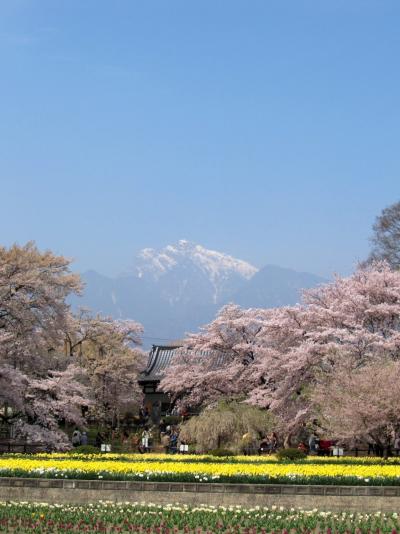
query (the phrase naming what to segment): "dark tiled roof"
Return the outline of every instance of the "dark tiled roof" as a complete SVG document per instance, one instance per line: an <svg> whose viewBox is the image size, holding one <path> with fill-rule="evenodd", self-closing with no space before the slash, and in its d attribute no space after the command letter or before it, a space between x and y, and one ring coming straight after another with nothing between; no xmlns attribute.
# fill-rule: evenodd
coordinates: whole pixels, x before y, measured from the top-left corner
<svg viewBox="0 0 400 534"><path fill-rule="evenodd" d="M139 382L148 381L159 381L162 377L165 370L170 364L172 359L175 352L180 346L165 346L153 345L153 346L150 352L146 369L140 374L139 378Z"/></svg>
<svg viewBox="0 0 400 534"><path fill-rule="evenodd" d="M177 345L160 346L154 344L149 354L149 357L146 369L139 375L139 383L145 382L160 381L163 376L166 369L171 363L172 359L176 352L181 347ZM227 355L222 353L218 353L214 363L213 367L218 368L223 364L227 357ZM206 358L216 353L213 351L195 351L199 358Z"/></svg>

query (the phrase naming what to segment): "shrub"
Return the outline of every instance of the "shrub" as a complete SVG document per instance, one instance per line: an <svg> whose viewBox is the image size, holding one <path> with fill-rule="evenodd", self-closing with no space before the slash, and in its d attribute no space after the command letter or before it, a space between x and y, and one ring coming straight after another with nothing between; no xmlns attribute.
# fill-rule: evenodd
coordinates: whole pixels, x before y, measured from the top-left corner
<svg viewBox="0 0 400 534"><path fill-rule="evenodd" d="M296 448L285 448L287 449L282 449L278 451L276 455L279 461L280 460L300 460L306 458L306 454L302 451Z"/></svg>
<svg viewBox="0 0 400 534"><path fill-rule="evenodd" d="M231 450L222 448L218 448L210 451L207 453L213 456L220 457L235 456L235 453Z"/></svg>
<svg viewBox="0 0 400 534"><path fill-rule="evenodd" d="M263 435L272 430L274 423L273 419L268 412L243 402L233 401L221 401L215 406L204 409L198 416L192 418L181 425L181 438L190 443L196 443L197 450L201 451L219 449L230 449L238 452L243 446L243 436L249 434L252 442L257 442L258 438ZM249 447L249 443L245 443Z"/></svg>
<svg viewBox="0 0 400 534"><path fill-rule="evenodd" d="M69 454L100 454L101 451L96 447L91 445L81 445L69 451Z"/></svg>

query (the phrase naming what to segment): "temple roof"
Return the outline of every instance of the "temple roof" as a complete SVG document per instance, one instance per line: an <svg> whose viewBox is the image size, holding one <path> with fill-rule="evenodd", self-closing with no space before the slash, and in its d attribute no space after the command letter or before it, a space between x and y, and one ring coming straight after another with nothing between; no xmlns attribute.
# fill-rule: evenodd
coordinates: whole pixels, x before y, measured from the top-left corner
<svg viewBox="0 0 400 534"><path fill-rule="evenodd" d="M150 351L146 369L139 375L139 382L150 381L157 381L161 380L165 370L170 364L175 352L181 346L177 345L153 345Z"/></svg>
<svg viewBox="0 0 400 534"><path fill-rule="evenodd" d="M140 384L147 382L157 382L161 380L167 367L171 364L172 359L177 349L181 348L181 345L177 344L170 344L168 345L153 345L151 351L150 349L149 357L146 369L140 374L138 380ZM221 353L220 352L214 362L215 367L217 368L222 365L227 356ZM196 355L198 354L199 358L205 358L216 353L213 351L196 351Z"/></svg>

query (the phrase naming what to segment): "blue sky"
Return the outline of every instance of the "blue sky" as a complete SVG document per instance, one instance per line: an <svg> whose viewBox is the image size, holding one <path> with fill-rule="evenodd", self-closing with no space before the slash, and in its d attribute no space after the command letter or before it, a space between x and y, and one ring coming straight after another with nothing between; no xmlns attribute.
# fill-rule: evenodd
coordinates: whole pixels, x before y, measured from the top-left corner
<svg viewBox="0 0 400 534"><path fill-rule="evenodd" d="M41 246L75 258L77 270L93 268L106 274L116 274L130 265L136 252L144 246L159 247L185 238L261 265L272 263L329 276L333 272L350 273L356 261L367 256L371 226L380 209L400 199L400 31L400 3L396 0L239 0L145 0L40 0L0 0L0 153L1 211L0 242L5 245L34 239Z"/></svg>

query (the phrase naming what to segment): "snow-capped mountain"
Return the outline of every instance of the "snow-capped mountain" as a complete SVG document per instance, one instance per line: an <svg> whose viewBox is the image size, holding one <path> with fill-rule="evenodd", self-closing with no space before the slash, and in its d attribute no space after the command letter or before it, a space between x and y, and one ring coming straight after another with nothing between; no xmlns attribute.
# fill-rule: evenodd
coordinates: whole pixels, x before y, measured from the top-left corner
<svg viewBox="0 0 400 534"><path fill-rule="evenodd" d="M186 333L196 331L198 327L211 321L220 307L229 302L235 302L246 307L271 307L294 304L300 300L301 289L315 286L325 280L317 276L307 273L301 273L275 266L268 266L260 270L247 262L181 239L179 242L158 250L146 248L139 252L132 270L115 278L105 277L94 271L89 271L82 276L85 283L85 290L82 298L74 298L71 303L75 308L80 306L89 307L92 311L119 318L129 318L137 320L144 325L146 339L152 338L156 343L162 340L182 338Z"/></svg>
<svg viewBox="0 0 400 534"><path fill-rule="evenodd" d="M204 277L211 285L213 289L212 299L214 303L218 303L227 293L233 291L240 286L243 280L249 280L259 269L246 262L223 253L211 250L186 240L180 240L177 244L168 246L159 251L151 248L143 249L139 254L136 269L137 277L142 278L148 276L152 277L155 282L159 282L161 278L169 275L175 271L181 274L191 275L196 272L197 276ZM179 293L188 289L189 278L180 278L180 288L175 288L171 298L175 300Z"/></svg>

